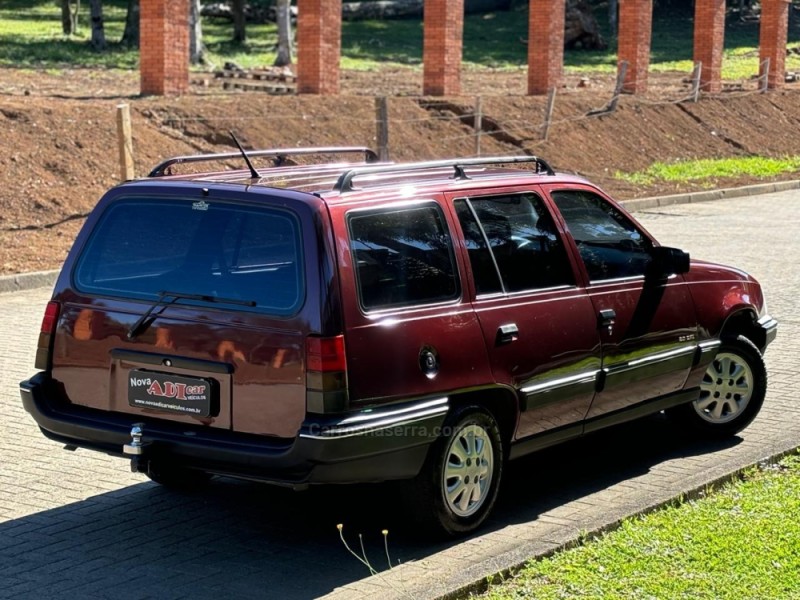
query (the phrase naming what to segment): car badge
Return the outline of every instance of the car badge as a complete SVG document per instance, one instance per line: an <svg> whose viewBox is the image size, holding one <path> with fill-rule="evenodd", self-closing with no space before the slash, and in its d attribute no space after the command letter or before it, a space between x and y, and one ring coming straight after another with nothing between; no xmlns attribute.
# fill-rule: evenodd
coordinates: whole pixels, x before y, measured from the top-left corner
<svg viewBox="0 0 800 600"><path fill-rule="evenodd" d="M201 200L202 201L194 202L192 205L192 209L195 210L203 211L207 211L210 205L206 202Z"/></svg>

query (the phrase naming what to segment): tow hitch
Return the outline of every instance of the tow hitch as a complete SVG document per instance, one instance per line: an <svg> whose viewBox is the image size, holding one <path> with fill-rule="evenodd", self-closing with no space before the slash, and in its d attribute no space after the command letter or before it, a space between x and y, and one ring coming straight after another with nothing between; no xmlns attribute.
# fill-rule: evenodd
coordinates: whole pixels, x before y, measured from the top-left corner
<svg viewBox="0 0 800 600"><path fill-rule="evenodd" d="M148 473L149 462L143 455L148 442L143 442L143 435L144 423L137 423L132 426L130 434L132 440L123 446L123 453L131 456L131 472L137 472Z"/></svg>

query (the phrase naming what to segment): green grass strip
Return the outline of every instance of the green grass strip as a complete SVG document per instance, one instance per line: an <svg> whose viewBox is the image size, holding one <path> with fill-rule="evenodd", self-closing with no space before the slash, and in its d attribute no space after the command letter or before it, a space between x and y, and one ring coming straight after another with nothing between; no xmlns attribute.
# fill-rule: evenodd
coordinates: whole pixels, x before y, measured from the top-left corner
<svg viewBox="0 0 800 600"><path fill-rule="evenodd" d="M750 176L760 178L767 178L786 173L796 172L800 167L800 156L777 158L755 156L718 159L708 159L681 161L672 163L656 162L645 170L633 173L615 172L615 178L635 184L651 184L657 182L684 182L696 180L726 178L742 176Z"/></svg>
<svg viewBox="0 0 800 600"><path fill-rule="evenodd" d="M576 548L530 564L512 580L492 587L482 598L487 600L589 598L631 598L754 599L800 598L800 457L795 455L770 468L751 472L744 480L731 483L705 498L666 508L642 517L628 519L616 530Z"/></svg>

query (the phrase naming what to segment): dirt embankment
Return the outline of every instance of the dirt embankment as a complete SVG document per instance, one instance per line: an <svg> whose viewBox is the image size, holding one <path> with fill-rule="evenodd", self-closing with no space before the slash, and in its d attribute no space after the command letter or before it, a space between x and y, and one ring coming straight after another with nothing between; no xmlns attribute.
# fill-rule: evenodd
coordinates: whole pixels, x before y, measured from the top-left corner
<svg viewBox="0 0 800 600"><path fill-rule="evenodd" d="M770 94L705 99L695 104L662 104L623 96L615 113L606 116L579 118L609 100L606 93L570 93L558 97L548 140L540 141L545 99L520 96L485 96L483 100L483 155L537 153L558 169L582 173L621 199L693 189L689 184L635 187L613 178L613 172L642 170L655 161L754 154L772 156L800 154L798 90L789 90ZM14 93L0 96L0 274L58 268L84 218L102 193L119 180L115 110L120 98L86 99ZM273 97L250 94L228 95L205 94L173 99L125 97L131 105L137 175L142 175L167 156L233 149L227 132L234 129L246 147L254 148L360 144L375 146L375 111L373 97L350 95L335 97ZM472 122L473 98L453 98L443 102L402 96L389 99L390 155L396 161L473 155L476 149ZM748 177L712 183L728 186L754 182Z"/></svg>

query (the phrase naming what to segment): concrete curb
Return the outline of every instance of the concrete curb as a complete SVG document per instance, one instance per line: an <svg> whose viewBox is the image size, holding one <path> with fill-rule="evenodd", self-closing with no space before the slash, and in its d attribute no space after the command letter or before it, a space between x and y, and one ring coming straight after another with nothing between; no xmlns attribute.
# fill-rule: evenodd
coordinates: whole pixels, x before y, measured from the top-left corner
<svg viewBox="0 0 800 600"><path fill-rule="evenodd" d="M580 535L560 544L550 547L543 551L535 552L522 560L516 557L506 565L499 565L496 557L485 562L489 568L479 577L464 577L471 580L450 591L436 597L436 600L464 600L471 594L480 594L486 591L492 583L500 583L520 571L531 561L547 558L559 552L579 546L604 534L618 529L625 520L649 514L674 503L682 503L703 497L715 488L735 480L756 466L775 464L785 457L800 451L800 445L767 456L734 470L729 473L697 486L675 493L672 497L656 502L628 515L590 530L582 531ZM471 571L480 571L480 565L474 565Z"/></svg>
<svg viewBox="0 0 800 600"><path fill-rule="evenodd" d="M693 203L779 192L795 189L800 189L800 180L792 180L732 188L727 188L682 194L628 200L619 202L630 212L680 204ZM0 276L0 293L4 293L34 289L43 287L54 286L59 270L25 273L13 275Z"/></svg>
<svg viewBox="0 0 800 600"><path fill-rule="evenodd" d="M791 180L746 186L735 188L726 188L682 194L628 200L619 202L629 211L635 211L682 204L702 202L786 191L800 188L800 180Z"/></svg>
<svg viewBox="0 0 800 600"><path fill-rule="evenodd" d="M4 293L21 291L53 286L59 273L58 269L53 271L32 272L13 275L0 276L0 293Z"/></svg>

